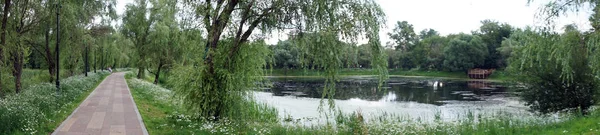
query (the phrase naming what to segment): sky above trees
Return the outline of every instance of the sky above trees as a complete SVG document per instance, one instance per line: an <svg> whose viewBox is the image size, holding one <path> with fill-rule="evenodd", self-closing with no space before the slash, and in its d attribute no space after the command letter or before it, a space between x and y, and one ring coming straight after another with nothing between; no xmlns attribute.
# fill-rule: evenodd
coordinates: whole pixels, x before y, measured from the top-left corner
<svg viewBox="0 0 600 135"><path fill-rule="evenodd" d="M434 29L444 35L455 33L468 33L479 28L481 20L489 19L507 23L512 26L522 28L526 26L543 26L541 19L536 18L536 14L540 12L540 8L551 0L535 0L530 4L525 0L377 0L387 15L387 28L382 29L380 33L381 40L383 45L392 40L386 35L393 30L394 24L398 21L407 21L411 24L413 24L416 31L429 28ZM576 24L580 30L586 30L590 29L588 18L591 13L591 8L586 7L577 12L571 12L566 15L556 20L556 26L563 26L567 24ZM267 41L268 44L275 44L280 40L288 39L284 32L274 32L271 37ZM116 10L118 14L122 14L125 10L125 5L134 1L132 0L118 0Z"/></svg>

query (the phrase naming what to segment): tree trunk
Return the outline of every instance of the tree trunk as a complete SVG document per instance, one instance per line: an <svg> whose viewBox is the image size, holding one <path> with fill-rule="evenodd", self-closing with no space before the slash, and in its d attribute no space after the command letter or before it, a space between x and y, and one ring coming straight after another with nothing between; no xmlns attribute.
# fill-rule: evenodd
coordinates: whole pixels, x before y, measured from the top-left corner
<svg viewBox="0 0 600 135"><path fill-rule="evenodd" d="M145 75L143 75L145 68L141 66L138 67L138 71L137 78L139 79L143 79L141 78Z"/></svg>
<svg viewBox="0 0 600 135"><path fill-rule="evenodd" d="M96 55L97 52L92 53L94 54L94 73L97 73L97 53Z"/></svg>
<svg viewBox="0 0 600 135"><path fill-rule="evenodd" d="M21 47L17 42L17 47L14 51L10 53L11 55L11 60L13 63L13 75L15 78L15 91L16 93L20 93L22 87L21 86L21 81L23 65L23 53L21 49Z"/></svg>
<svg viewBox="0 0 600 135"><path fill-rule="evenodd" d="M106 67L105 68L104 56L105 58L104 54L105 56L104 52L104 48L102 48L101 51L101 58L100 62L101 70L104 71Z"/></svg>
<svg viewBox="0 0 600 135"><path fill-rule="evenodd" d="M225 96L228 91L226 85L228 80L221 77L218 72L215 72L215 59L218 43L220 39L222 33L224 29L229 21L231 13L238 4L239 0L230 0L222 11L217 16L213 16L213 20L211 24L206 27L208 33L207 38L206 47L208 50L205 59L205 64L208 69L203 71L202 81L209 82L205 85L210 85L207 94L217 96L212 98L216 100L206 101L210 106L214 106L216 108L209 110L205 114L214 116L216 122L219 120L222 113L226 112L224 105ZM205 22L209 21L210 12L205 15ZM219 67L223 67L223 65L218 65ZM219 12L218 10L213 12Z"/></svg>
<svg viewBox="0 0 600 135"><path fill-rule="evenodd" d="M88 47L86 44L85 48L84 57L84 62L85 64L84 69L84 73L86 77L88 76L89 68L88 52Z"/></svg>
<svg viewBox="0 0 600 135"><path fill-rule="evenodd" d="M10 9L11 4L11 0L5 0L4 5L3 15L1 27L0 42L0 94L3 94L2 87L2 76L1 69L4 64L5 64L4 59L3 53L3 49L6 45L6 29L8 16Z"/></svg>
<svg viewBox="0 0 600 135"><path fill-rule="evenodd" d="M160 59L157 71L155 75L154 84L158 84L159 82L159 77L161 69L161 68L163 65L162 59L161 61Z"/></svg>
<svg viewBox="0 0 600 135"><path fill-rule="evenodd" d="M51 51L50 50L50 45L49 47L50 41L50 36L49 38L50 32L50 28L49 24L51 23L47 23L47 26L45 36L45 49L46 61L48 66L48 70L50 74L50 82L54 82L55 77L56 73L55 63L53 57L52 57L53 55Z"/></svg>

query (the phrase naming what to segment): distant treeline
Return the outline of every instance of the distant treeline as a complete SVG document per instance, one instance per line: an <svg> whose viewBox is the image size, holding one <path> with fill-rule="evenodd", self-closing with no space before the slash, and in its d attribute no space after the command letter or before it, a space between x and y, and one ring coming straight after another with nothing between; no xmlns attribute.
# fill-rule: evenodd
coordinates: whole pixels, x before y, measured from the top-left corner
<svg viewBox="0 0 600 135"><path fill-rule="evenodd" d="M523 31L521 29L517 29L508 24L489 20L482 20L479 30L468 33L464 33L444 35L440 35L439 32L433 29L425 29L416 34L412 24L405 21L398 22L392 32L387 34L392 41L387 43L385 51L388 62L388 68L393 69L412 69L446 71L465 71L472 68L499 69L504 69L507 65L506 61L510 53L510 46L506 43L502 43L514 33ZM273 51L272 64L274 68L286 68L291 69L306 68L310 68L312 62L307 54L303 54L302 47L297 45L294 40L286 40L269 47ZM361 45L345 43L338 49L343 51L341 59L344 68L370 68L371 64L371 50L368 45Z"/></svg>

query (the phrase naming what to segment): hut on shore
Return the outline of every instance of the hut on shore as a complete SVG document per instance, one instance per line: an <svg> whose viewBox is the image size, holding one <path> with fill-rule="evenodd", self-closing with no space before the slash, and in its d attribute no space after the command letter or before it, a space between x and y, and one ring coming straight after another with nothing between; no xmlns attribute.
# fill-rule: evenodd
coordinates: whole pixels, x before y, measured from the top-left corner
<svg viewBox="0 0 600 135"><path fill-rule="evenodd" d="M469 78L474 79L486 79L496 70L494 69L481 69L478 68L474 69L470 69L468 72L468 74Z"/></svg>

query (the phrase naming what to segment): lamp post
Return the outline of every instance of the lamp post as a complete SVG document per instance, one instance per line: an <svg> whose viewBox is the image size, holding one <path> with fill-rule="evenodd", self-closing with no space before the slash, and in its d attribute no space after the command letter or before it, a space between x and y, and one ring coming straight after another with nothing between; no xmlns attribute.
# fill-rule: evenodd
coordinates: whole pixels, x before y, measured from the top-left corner
<svg viewBox="0 0 600 135"><path fill-rule="evenodd" d="M58 0L56 6L57 10L56 11L56 31L57 34L56 35L57 38L55 50L56 56L56 82L57 94L60 90L60 78L59 80L60 70L59 52L60 36L60 8L61 8L60 4L60 0Z"/></svg>

